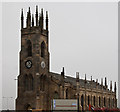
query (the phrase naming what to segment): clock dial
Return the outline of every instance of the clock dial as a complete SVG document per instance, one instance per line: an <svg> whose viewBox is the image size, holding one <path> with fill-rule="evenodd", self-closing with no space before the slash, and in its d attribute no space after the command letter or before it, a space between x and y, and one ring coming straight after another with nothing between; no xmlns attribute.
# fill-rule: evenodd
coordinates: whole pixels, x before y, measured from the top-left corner
<svg viewBox="0 0 120 112"><path fill-rule="evenodd" d="M27 60L25 63L25 65L29 70L32 66L32 61L30 60Z"/></svg>
<svg viewBox="0 0 120 112"><path fill-rule="evenodd" d="M44 68L45 68L45 62L43 60L41 63L41 67Z"/></svg>

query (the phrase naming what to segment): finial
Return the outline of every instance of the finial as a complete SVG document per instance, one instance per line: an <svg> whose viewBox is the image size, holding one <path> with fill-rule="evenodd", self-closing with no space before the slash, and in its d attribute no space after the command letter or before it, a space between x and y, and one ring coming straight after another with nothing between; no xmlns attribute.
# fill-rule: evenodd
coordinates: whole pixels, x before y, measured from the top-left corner
<svg viewBox="0 0 120 112"><path fill-rule="evenodd" d="M101 78L101 84L103 87L103 78Z"/></svg>
<svg viewBox="0 0 120 112"><path fill-rule="evenodd" d="M46 11L46 28L48 34L48 11Z"/></svg>
<svg viewBox="0 0 120 112"><path fill-rule="evenodd" d="M41 10L41 15L43 18L43 7Z"/></svg>
<svg viewBox="0 0 120 112"><path fill-rule="evenodd" d="M105 76L105 85L107 88L107 78Z"/></svg>
<svg viewBox="0 0 120 112"><path fill-rule="evenodd" d="M38 26L38 6L36 4L36 26Z"/></svg>
<svg viewBox="0 0 120 112"><path fill-rule="evenodd" d="M63 68L63 74L64 72L64 66Z"/></svg>
<svg viewBox="0 0 120 112"><path fill-rule="evenodd" d="M31 27L31 18L30 7L29 8L29 9L27 13L27 27Z"/></svg>
<svg viewBox="0 0 120 112"><path fill-rule="evenodd" d="M64 73L65 75L64 71L64 68L63 66L61 74L64 78Z"/></svg>
<svg viewBox="0 0 120 112"><path fill-rule="evenodd" d="M112 92L112 81L110 81L110 89Z"/></svg>
<svg viewBox="0 0 120 112"><path fill-rule="evenodd" d="M36 4L36 13L38 13L38 6Z"/></svg>
<svg viewBox="0 0 120 112"><path fill-rule="evenodd" d="M21 28L25 27L24 26L24 18L23 13L23 9L21 9Z"/></svg>
<svg viewBox="0 0 120 112"><path fill-rule="evenodd" d="M76 82L79 82L79 72L76 72Z"/></svg>
<svg viewBox="0 0 120 112"><path fill-rule="evenodd" d="M41 32L43 29L44 24L43 20L44 16L43 18L43 7L41 10L41 15L40 22Z"/></svg>
<svg viewBox="0 0 120 112"><path fill-rule="evenodd" d="M46 11L46 18L48 18L48 11Z"/></svg>
<svg viewBox="0 0 120 112"><path fill-rule="evenodd" d="M29 8L29 14L30 12L30 6Z"/></svg>
<svg viewBox="0 0 120 112"><path fill-rule="evenodd" d="M92 80L92 75L91 77L91 82Z"/></svg>
<svg viewBox="0 0 120 112"><path fill-rule="evenodd" d="M85 83L87 83L86 78L86 73L85 76Z"/></svg>
<svg viewBox="0 0 120 112"><path fill-rule="evenodd" d="M21 10L21 19L23 16L23 7Z"/></svg>
<svg viewBox="0 0 120 112"><path fill-rule="evenodd" d="M116 88L117 90L116 86L116 82L115 81L114 87L114 91L116 94Z"/></svg>
<svg viewBox="0 0 120 112"><path fill-rule="evenodd" d="M34 26L34 15L32 13L32 26Z"/></svg>

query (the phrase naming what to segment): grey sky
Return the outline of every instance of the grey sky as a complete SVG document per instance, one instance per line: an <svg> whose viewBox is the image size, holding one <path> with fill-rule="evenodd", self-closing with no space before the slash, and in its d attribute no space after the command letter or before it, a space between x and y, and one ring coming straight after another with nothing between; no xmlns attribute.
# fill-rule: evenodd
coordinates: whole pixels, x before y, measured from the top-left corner
<svg viewBox="0 0 120 112"><path fill-rule="evenodd" d="M3 91L2 89L3 96L13 97L13 99L9 99L8 107L13 110L14 106L13 102L16 97L16 82L14 79L18 77L19 71L18 63L19 63L20 38L20 15L21 15L20 11L23 7L25 17L29 6L30 6L33 13L35 10L35 5L39 5L39 8L44 8L44 11L49 11L49 29L50 33L49 37L50 39L49 43L50 59L50 71L60 73L63 66L65 67L65 71L67 75L75 76L75 72L80 72L80 78L84 78L85 72L88 80L92 74L94 80L95 79L98 78L99 82L101 81L101 78L107 77L108 81L112 80L114 82L118 82L118 29L117 24L118 26L118 20L117 3L3 3L2 13L3 25L2 23L3 34L2 39L3 47L2 51L3 63L2 68L3 66ZM3 109L7 108L6 99L3 99Z"/></svg>

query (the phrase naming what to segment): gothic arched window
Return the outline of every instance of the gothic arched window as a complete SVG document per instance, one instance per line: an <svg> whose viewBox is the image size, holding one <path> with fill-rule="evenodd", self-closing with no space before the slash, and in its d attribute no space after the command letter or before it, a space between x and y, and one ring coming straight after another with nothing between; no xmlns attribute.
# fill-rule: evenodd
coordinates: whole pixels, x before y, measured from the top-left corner
<svg viewBox="0 0 120 112"><path fill-rule="evenodd" d="M41 57L45 58L45 45L44 40L41 44Z"/></svg>
<svg viewBox="0 0 120 112"><path fill-rule="evenodd" d="M101 99L99 95L99 106L101 106Z"/></svg>
<svg viewBox="0 0 120 112"><path fill-rule="evenodd" d="M81 102L82 110L84 109L84 96L82 94L81 98Z"/></svg>
<svg viewBox="0 0 120 112"><path fill-rule="evenodd" d="M28 40L27 43L27 53L28 57L31 56L32 56L32 44L30 40Z"/></svg>
<svg viewBox="0 0 120 112"><path fill-rule="evenodd" d="M66 90L66 99L68 99L68 87Z"/></svg>
<svg viewBox="0 0 120 112"><path fill-rule="evenodd" d="M93 103L95 107L95 95L93 98Z"/></svg>
<svg viewBox="0 0 120 112"><path fill-rule="evenodd" d="M104 96L104 105L105 107L106 105L106 101L105 100L106 100Z"/></svg>
<svg viewBox="0 0 120 112"><path fill-rule="evenodd" d="M113 108L114 106L114 97L113 99Z"/></svg>
<svg viewBox="0 0 120 112"><path fill-rule="evenodd" d="M90 97L88 95L88 107L90 103Z"/></svg>

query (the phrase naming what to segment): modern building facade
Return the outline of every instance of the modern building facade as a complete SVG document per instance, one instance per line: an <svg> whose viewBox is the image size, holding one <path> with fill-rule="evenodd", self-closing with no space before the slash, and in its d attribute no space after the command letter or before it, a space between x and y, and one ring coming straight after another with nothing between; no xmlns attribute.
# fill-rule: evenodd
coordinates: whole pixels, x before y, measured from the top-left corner
<svg viewBox="0 0 120 112"><path fill-rule="evenodd" d="M79 75L78 71L76 74L76 78L68 76L66 76L64 70L64 66L61 73L60 74L54 73L49 70L50 66L50 62L49 58L50 54L48 50L49 44L49 40L48 19L48 12L46 12L45 24L46 28L42 27L44 26L44 19L43 8L41 11L40 16L38 12L38 8L36 5L36 10L35 19L33 15L31 15L30 9L30 7L28 13L27 11L26 27L24 24L24 20L23 11L22 9L21 18L21 41L20 62L20 73L18 77L18 95L16 101L16 108L17 110L38 109L50 110L51 108L51 100L54 99L74 99L79 98L79 104L80 110L88 110L90 104L94 107L102 107L115 108L117 107L116 90L116 83L115 81L114 87L114 91L112 91L112 80L110 83L110 89L108 89L107 81L106 77L103 85L103 79L101 79L101 85L98 80L94 81L91 76L91 80L87 80L85 74L85 79L79 79Z"/></svg>

